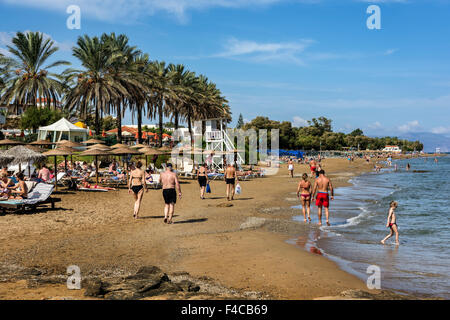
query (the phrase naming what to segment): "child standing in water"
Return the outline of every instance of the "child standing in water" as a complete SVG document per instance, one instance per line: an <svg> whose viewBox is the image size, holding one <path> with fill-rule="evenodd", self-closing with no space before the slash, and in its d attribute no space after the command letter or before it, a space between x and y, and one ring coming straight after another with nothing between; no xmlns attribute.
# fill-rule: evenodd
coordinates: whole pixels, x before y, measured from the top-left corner
<svg viewBox="0 0 450 320"><path fill-rule="evenodd" d="M398 227L396 223L396 219L395 210L398 206L398 203L395 201L391 201L390 206L386 227L390 227L390 234L384 238L380 243L385 244L385 241L391 237L395 234L396 238L396 245L399 245L399 238Z"/></svg>

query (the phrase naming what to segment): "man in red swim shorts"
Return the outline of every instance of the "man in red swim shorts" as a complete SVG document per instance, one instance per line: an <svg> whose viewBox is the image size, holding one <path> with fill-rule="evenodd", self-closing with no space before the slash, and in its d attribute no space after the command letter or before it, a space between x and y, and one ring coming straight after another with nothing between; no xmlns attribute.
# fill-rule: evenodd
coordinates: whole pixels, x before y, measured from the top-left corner
<svg viewBox="0 0 450 320"><path fill-rule="evenodd" d="M331 194L331 200L334 200L334 190L330 179L325 176L325 171L320 169L319 173L319 177L316 179L313 190L313 196L316 200L316 204L318 208L318 215L319 225L322 225L322 207L325 207L326 221L328 226L330 226L329 219L329 191ZM317 190L317 195L315 194Z"/></svg>

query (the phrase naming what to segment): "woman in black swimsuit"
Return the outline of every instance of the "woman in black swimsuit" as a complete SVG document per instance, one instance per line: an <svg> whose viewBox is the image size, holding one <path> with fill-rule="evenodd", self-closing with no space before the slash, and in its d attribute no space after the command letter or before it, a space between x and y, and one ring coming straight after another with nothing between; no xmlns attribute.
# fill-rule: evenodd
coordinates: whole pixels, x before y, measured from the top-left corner
<svg viewBox="0 0 450 320"><path fill-rule="evenodd" d="M206 163L201 166L197 172L197 179L199 183L200 187L200 195L201 199L205 199L205 193L206 187L208 183L207 169L207 165Z"/></svg>
<svg viewBox="0 0 450 320"><path fill-rule="evenodd" d="M139 160L136 165L135 169L131 171L128 186L130 195L132 193L134 197L135 201L133 217L138 220L138 216L140 208L140 203L141 205L144 189L148 192L145 179L145 173L141 170L142 164Z"/></svg>

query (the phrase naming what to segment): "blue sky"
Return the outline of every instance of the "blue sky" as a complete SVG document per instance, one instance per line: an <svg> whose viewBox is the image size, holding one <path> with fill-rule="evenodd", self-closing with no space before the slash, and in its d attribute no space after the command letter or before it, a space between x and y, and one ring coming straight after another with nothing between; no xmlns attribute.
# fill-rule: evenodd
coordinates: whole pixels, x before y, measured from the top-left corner
<svg viewBox="0 0 450 320"><path fill-rule="evenodd" d="M99 35L104 32L126 33L132 43L155 59L184 64L193 71L204 74L219 87L230 102L235 122L240 112L247 121L261 115L277 120L288 120L299 126L313 117L325 116L333 119L334 130L348 132L359 127L369 135L402 134L413 132L431 132L450 135L450 0L444 0L230 0L102 0L0 0L0 52L4 52L14 32L27 30L40 31L50 35L61 47L57 57L69 60L78 68L78 63L70 51L79 35ZM81 10L81 30L69 30L66 26L67 17L66 8L72 4L79 5ZM366 7L376 3L381 9L381 30L368 30ZM131 123L131 116L127 115L127 122Z"/></svg>

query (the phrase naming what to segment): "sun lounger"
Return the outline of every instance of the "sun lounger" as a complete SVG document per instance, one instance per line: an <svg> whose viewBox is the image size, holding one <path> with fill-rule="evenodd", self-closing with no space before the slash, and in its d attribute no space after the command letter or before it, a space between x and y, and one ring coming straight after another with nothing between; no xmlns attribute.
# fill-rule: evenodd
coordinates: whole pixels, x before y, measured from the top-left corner
<svg viewBox="0 0 450 320"><path fill-rule="evenodd" d="M53 185L45 183L38 183L28 195L28 199L18 200L10 200L0 201L0 207L4 213L7 209L12 210L23 210L27 208L34 209L41 205L50 204L52 209L55 208L55 203L61 201L61 199L55 198L50 198L54 188Z"/></svg>
<svg viewBox="0 0 450 320"><path fill-rule="evenodd" d="M151 187L155 189L162 187L161 183L160 182L160 174L152 174L152 181L150 181L146 180L146 184Z"/></svg>

